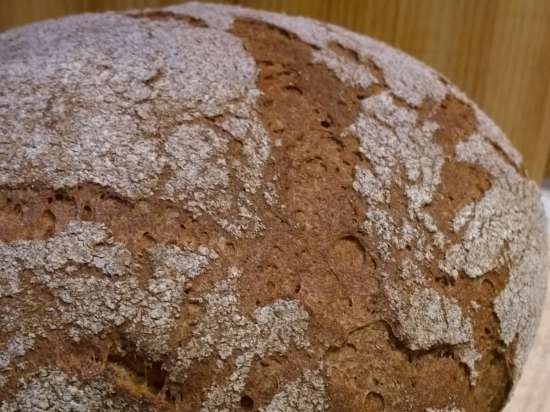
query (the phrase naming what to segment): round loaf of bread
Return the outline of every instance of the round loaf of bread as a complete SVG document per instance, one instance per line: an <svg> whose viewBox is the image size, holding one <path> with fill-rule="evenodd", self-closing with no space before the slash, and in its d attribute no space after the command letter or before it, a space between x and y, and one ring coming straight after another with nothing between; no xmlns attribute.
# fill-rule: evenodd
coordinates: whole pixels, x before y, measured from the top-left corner
<svg viewBox="0 0 550 412"><path fill-rule="evenodd" d="M190 3L160 10L81 15L29 25L0 35L0 411L339 412L492 412L501 411L525 361L543 304L546 264L544 219L537 185L526 177L521 158L498 127L446 79L411 57L367 37L308 19L227 6Z"/></svg>

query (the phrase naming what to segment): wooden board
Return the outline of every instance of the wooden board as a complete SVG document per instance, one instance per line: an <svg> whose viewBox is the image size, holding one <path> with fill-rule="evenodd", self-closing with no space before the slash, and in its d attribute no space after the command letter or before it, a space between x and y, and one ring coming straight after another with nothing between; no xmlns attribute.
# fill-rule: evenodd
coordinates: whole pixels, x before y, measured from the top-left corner
<svg viewBox="0 0 550 412"><path fill-rule="evenodd" d="M433 66L462 88L490 114L502 127L523 154L530 175L539 181L543 177L550 147L550 1L546 0L240 0L219 0L226 3L238 3L249 6L306 15L336 23L383 40L404 50ZM0 30L40 19L87 11L165 6L178 0L0 0Z"/></svg>

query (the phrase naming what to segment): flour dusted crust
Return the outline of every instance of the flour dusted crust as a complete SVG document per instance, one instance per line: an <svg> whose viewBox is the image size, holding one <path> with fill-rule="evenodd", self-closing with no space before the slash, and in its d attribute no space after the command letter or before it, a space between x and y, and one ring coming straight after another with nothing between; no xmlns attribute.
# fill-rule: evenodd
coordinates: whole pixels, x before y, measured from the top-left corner
<svg viewBox="0 0 550 412"><path fill-rule="evenodd" d="M521 158L496 125L448 81L415 59L369 38L308 19L227 6L189 3L160 10L82 15L34 24L0 34L0 326L0 411L238 411L287 412L371 411L480 412L501 410L525 361L541 310L545 285L545 230L538 189L523 173Z"/></svg>

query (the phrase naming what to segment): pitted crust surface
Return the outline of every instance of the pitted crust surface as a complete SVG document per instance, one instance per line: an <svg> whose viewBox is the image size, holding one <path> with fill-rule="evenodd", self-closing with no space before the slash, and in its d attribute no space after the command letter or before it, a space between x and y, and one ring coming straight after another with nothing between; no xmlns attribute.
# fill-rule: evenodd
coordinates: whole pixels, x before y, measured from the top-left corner
<svg viewBox="0 0 550 412"><path fill-rule="evenodd" d="M521 158L497 126L446 79L416 60L375 40L314 20L227 6L188 3L156 11L81 15L29 25L0 34L0 329L0 411L90 410L323 412L334 411L402 411L489 412L501 409L525 361L541 309L545 285L545 235L538 189L522 172Z"/></svg>

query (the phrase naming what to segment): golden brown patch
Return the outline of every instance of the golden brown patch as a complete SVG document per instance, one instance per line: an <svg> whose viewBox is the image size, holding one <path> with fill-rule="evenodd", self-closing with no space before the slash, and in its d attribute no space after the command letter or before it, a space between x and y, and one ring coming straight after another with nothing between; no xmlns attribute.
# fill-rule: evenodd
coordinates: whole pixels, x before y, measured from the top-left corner
<svg viewBox="0 0 550 412"><path fill-rule="evenodd" d="M479 201L490 188L492 184L492 177L485 169L478 165L470 163L461 162L454 160L448 160L443 165L441 172L441 182L433 197L433 201L425 208L433 217L439 228L443 233L453 241L459 241L460 237L452 228L452 221L459 211L469 204Z"/></svg>
<svg viewBox="0 0 550 412"><path fill-rule="evenodd" d="M467 139L477 130L478 123L475 114L474 109L468 105L452 95L448 94L435 110L435 113L431 119L439 124L439 129L436 133L435 140L443 149L446 156L454 157L456 144Z"/></svg>

